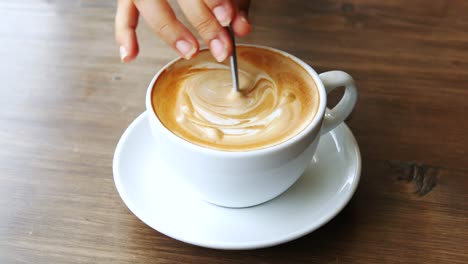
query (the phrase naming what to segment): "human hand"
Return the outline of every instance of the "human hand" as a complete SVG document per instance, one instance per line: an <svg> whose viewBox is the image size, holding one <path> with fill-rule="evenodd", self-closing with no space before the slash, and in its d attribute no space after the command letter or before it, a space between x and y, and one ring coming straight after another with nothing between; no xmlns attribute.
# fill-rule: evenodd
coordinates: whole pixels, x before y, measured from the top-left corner
<svg viewBox="0 0 468 264"><path fill-rule="evenodd" d="M177 18L173 10L166 0L117 0L117 11L115 19L115 36L117 44L120 46L120 55L122 62L128 62L134 59L138 55L139 49L136 33L136 29L138 22L138 18L140 14L154 32L158 35L182 56L186 59L190 59L198 53L200 45L194 35ZM179 0L177 2L185 15L198 32L200 36L210 49L212 54L218 62L224 61L232 52L232 43L225 27L231 24L234 32L237 36L246 36L250 31L250 25L247 19L247 14L250 2L249 0Z"/></svg>

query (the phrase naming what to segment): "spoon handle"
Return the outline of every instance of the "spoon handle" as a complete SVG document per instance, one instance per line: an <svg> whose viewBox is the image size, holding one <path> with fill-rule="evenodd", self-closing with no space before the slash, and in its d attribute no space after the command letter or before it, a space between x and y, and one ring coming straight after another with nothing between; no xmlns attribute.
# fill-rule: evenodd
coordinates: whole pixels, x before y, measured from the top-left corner
<svg viewBox="0 0 468 264"><path fill-rule="evenodd" d="M237 58L236 49L235 38L234 33L231 26L228 26L227 29L229 33L231 40L233 48L232 49L232 53L230 57L230 64L232 76L233 86L233 90L237 92L239 92L239 86L238 71Z"/></svg>

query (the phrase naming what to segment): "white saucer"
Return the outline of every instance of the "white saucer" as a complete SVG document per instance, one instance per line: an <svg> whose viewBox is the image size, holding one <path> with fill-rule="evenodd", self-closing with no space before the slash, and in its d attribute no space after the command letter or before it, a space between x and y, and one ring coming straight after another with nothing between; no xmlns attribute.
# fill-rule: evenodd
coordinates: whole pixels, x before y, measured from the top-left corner
<svg viewBox="0 0 468 264"><path fill-rule="evenodd" d="M146 224L165 235L184 242L204 247L220 249L252 249L272 246L290 241L310 233L326 223L341 211L351 198L358 184L361 170L361 159L359 149L354 137L348 127L343 124L321 138L317 152L303 176L288 190L280 196L266 203L252 207L240 209L234 209L216 206L201 200L162 163L159 158L158 147L152 137L146 117L146 113L142 113L127 129L122 136L116 148L113 164L114 179L118 192L129 209Z"/></svg>

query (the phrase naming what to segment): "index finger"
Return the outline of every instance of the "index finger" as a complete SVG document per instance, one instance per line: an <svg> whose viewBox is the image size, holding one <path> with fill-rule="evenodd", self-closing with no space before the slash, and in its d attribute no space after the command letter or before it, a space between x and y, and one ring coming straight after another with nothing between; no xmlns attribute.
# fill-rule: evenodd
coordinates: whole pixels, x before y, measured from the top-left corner
<svg viewBox="0 0 468 264"><path fill-rule="evenodd" d="M177 51L186 59L189 59L195 55L199 48L198 42L191 32L178 20L170 5L164 0L137 0L135 3L142 16L153 31L157 34Z"/></svg>

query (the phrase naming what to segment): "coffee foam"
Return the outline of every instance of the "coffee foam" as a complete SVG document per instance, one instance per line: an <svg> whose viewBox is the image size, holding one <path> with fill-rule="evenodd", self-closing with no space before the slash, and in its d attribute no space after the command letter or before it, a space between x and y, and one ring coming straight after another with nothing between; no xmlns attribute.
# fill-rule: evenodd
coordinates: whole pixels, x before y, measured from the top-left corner
<svg viewBox="0 0 468 264"><path fill-rule="evenodd" d="M208 51L203 51L195 58L189 61L179 61L168 68L159 77L153 90L152 99L153 108L164 126L180 137L198 145L216 149L231 151L243 151L263 148L281 143L297 134L307 126L316 114L319 102L319 95L313 79L304 69L291 59L272 51L251 47L238 47L238 53L240 92L233 91L230 68L226 63L222 64L214 62Z"/></svg>

